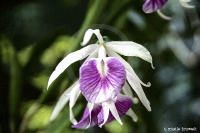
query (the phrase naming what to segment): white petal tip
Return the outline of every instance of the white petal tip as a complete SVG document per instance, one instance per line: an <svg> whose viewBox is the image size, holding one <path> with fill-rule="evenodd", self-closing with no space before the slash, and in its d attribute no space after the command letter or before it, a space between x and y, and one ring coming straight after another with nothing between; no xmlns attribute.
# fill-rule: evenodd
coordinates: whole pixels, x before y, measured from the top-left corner
<svg viewBox="0 0 200 133"><path fill-rule="evenodd" d="M135 122L137 122L138 121L138 117L136 115L131 119Z"/></svg>
<svg viewBox="0 0 200 133"><path fill-rule="evenodd" d="M83 46L87 45L86 44L82 42L80 45Z"/></svg>
<svg viewBox="0 0 200 133"><path fill-rule="evenodd" d="M141 83L142 85L146 87L150 87L151 85L151 83L149 82L146 84L142 82Z"/></svg>
<svg viewBox="0 0 200 133"><path fill-rule="evenodd" d="M50 122L54 120L56 118L50 118L49 120Z"/></svg>
<svg viewBox="0 0 200 133"><path fill-rule="evenodd" d="M138 117L137 119L133 119L134 122L137 122L138 121Z"/></svg>
<svg viewBox="0 0 200 133"><path fill-rule="evenodd" d="M83 43L82 41L81 46L84 46L88 43L92 36L93 32L93 30L92 29L88 29L85 33L83 40Z"/></svg>
<svg viewBox="0 0 200 133"><path fill-rule="evenodd" d="M138 104L139 103L139 99L135 97L132 99L134 104Z"/></svg>
<svg viewBox="0 0 200 133"><path fill-rule="evenodd" d="M153 66L153 63L151 63L151 65L152 69L156 69L157 68Z"/></svg>
<svg viewBox="0 0 200 133"><path fill-rule="evenodd" d="M151 85L151 83L149 81L146 85L148 86L146 87L150 87Z"/></svg>
<svg viewBox="0 0 200 133"><path fill-rule="evenodd" d="M159 10L157 10L158 15L162 18L166 20L171 20L173 18L171 17L170 17L164 14Z"/></svg>

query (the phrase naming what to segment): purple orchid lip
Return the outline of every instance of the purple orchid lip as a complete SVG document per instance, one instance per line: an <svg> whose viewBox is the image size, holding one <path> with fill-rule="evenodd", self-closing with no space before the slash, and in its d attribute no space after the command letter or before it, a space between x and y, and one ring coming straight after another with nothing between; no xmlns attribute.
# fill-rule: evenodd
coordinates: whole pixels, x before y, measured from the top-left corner
<svg viewBox="0 0 200 133"><path fill-rule="evenodd" d="M84 129L88 128L93 126L100 125L103 123L104 119L104 111L101 104L96 104L92 111L90 113L89 108L90 107L86 107L86 108L83 115L82 119L76 124L72 126L73 128ZM124 95L120 94L119 94L114 104L116 107L118 114L120 117L124 115L131 107L133 103L132 99ZM111 122L115 119L111 112L109 112L109 114L108 119L107 119L105 124L107 124Z"/></svg>
<svg viewBox="0 0 200 133"><path fill-rule="evenodd" d="M163 6L165 5L165 3L169 0L145 0L147 1L143 4L143 8L142 6L144 12L147 13L151 13L159 9Z"/></svg>
<svg viewBox="0 0 200 133"><path fill-rule="evenodd" d="M89 108L87 107L86 107L82 118L77 124L72 126L74 128L83 129L87 129L85 128L91 127L97 125L97 123L98 119L97 121L97 115L100 111L102 108L100 105L96 105L93 109L91 113L90 115ZM90 121L90 116L91 114L91 119Z"/></svg>
<svg viewBox="0 0 200 133"><path fill-rule="evenodd" d="M107 57L102 59L98 58L94 58L83 64L80 69L80 80L79 78L80 89L83 95L84 95L88 102L95 103L101 103L113 98L116 97L122 88L125 82L126 78L126 73L125 69L123 65L117 58L111 57Z"/></svg>

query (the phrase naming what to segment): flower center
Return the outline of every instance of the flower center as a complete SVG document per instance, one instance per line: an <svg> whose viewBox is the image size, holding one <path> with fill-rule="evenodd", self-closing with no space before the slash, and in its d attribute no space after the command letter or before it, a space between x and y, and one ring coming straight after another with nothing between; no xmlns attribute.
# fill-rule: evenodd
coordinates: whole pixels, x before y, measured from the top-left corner
<svg viewBox="0 0 200 133"><path fill-rule="evenodd" d="M106 64L103 59L98 63L97 68L101 77L102 78L106 77L108 70L108 68Z"/></svg>

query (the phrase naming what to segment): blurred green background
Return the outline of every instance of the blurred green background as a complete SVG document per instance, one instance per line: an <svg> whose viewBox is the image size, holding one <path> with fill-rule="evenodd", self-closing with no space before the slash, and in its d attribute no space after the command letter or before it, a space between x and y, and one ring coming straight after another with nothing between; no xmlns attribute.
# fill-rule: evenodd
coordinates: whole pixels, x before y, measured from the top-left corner
<svg viewBox="0 0 200 133"><path fill-rule="evenodd" d="M145 1L139 0L53 0L22 0L15 1L9 0L7 1L3 0L0 6L0 133L164 133L171 132L163 130L166 128L184 127L189 128L197 128L196 132L200 132L200 18L200 4L199 0L192 0L191 4L196 7L188 9L183 7L178 0L171 0L160 10L165 14L173 18L169 21L161 18L157 13L145 14L142 10L142 6ZM72 129L69 119L69 109L67 104L55 121L49 123L49 118L57 100L64 90L68 88L74 81L78 79L79 69L82 61L75 63L64 72L50 87L48 91L46 89L49 76L53 71L60 60L69 53L77 50L81 48L80 44L82 40L84 33L89 28L96 29L100 29L102 36L109 36L110 40L120 41L129 40L144 45L150 52L153 58L153 62L156 69L152 69L149 63L135 57L124 57L132 66L143 82L151 82L152 86L149 88L143 87L145 93L151 104L152 111L148 112L140 102L132 107L139 118L137 123L133 122L131 118L127 116L122 117L123 126L121 126L115 121L107 125L102 128L94 127L84 130ZM87 101L81 95L73 109L78 120L81 118ZM95 36L91 41L96 42ZM178 133L184 131L175 131Z"/></svg>

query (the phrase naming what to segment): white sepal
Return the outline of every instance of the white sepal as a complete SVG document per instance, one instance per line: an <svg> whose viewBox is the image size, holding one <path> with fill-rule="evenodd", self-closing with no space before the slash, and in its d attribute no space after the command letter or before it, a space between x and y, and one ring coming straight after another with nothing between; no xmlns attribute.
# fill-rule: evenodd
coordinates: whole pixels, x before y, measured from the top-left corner
<svg viewBox="0 0 200 133"><path fill-rule="evenodd" d="M100 30L98 29L94 30L93 31L93 32L97 37L99 41L100 44L103 44L104 42L102 35L100 34Z"/></svg>
<svg viewBox="0 0 200 133"><path fill-rule="evenodd" d="M130 72L126 71L127 73L127 79L129 83L134 90L138 96L140 100L147 109L149 111L151 111L150 103L146 97L146 96L142 88L140 83L137 81L137 77L132 75Z"/></svg>
<svg viewBox="0 0 200 133"><path fill-rule="evenodd" d="M103 123L100 125L99 126L100 128L105 124L108 119L109 115L109 108L106 103L105 101L103 104L102 102L102 106L104 119Z"/></svg>
<svg viewBox="0 0 200 133"><path fill-rule="evenodd" d="M75 118L74 117L72 109L76 102L78 97L79 96L81 92L78 83L73 89L70 94L70 100L69 104L70 114L70 120L74 125L78 123L77 122Z"/></svg>
<svg viewBox="0 0 200 133"><path fill-rule="evenodd" d="M148 87L152 86L151 85L151 83L149 82L146 84L142 82L136 74L135 72L128 62L126 61L120 56L119 55L108 48L107 49L107 54L112 57L117 57L122 63L125 67L125 69L131 73L133 75L137 77L138 82L140 82L143 86Z"/></svg>
<svg viewBox="0 0 200 133"><path fill-rule="evenodd" d="M93 109L94 105L93 103L89 103L88 101L87 107L88 105L89 113L89 123L87 127L86 128L86 129L90 127L91 121L91 113Z"/></svg>
<svg viewBox="0 0 200 133"><path fill-rule="evenodd" d="M51 75L49 79L47 88L48 90L48 88L55 79L70 65L75 62L79 60L81 60L85 58L99 47L97 44L93 44L91 45L90 45L79 50L69 54L58 64L54 71Z"/></svg>
<svg viewBox="0 0 200 133"><path fill-rule="evenodd" d="M189 4L184 0L179 0L182 6L188 8L194 8L195 6ZM188 0L188 2L189 2L189 1Z"/></svg>
<svg viewBox="0 0 200 133"><path fill-rule="evenodd" d="M109 100L110 101L105 102L106 106L108 106L112 114L117 121L122 125L123 125L123 124L120 118L117 110L115 105L113 101Z"/></svg>
<svg viewBox="0 0 200 133"><path fill-rule="evenodd" d="M59 113L63 108L68 101L69 101L70 95L71 90L77 85L78 81L77 81L72 85L71 85L68 89L64 91L62 95L60 97L57 103L56 102L56 106L54 108L52 113L50 117L50 121L52 121L56 118Z"/></svg>
<svg viewBox="0 0 200 133"><path fill-rule="evenodd" d="M137 122L138 118L137 116L132 109L129 109L126 113L126 115L130 116L134 122Z"/></svg>
<svg viewBox="0 0 200 133"><path fill-rule="evenodd" d="M149 51L144 47L141 45L134 42L128 41L122 41L124 42L116 41L111 41L113 42L108 42L106 43L106 47L113 50L113 51L125 56L135 56L140 58L150 63L151 63L152 68L155 68L153 67L152 58Z"/></svg>
<svg viewBox="0 0 200 133"><path fill-rule="evenodd" d="M133 95L132 90L126 81L122 89L122 90L124 93L126 95L132 98L133 98Z"/></svg>
<svg viewBox="0 0 200 133"><path fill-rule="evenodd" d="M83 42L82 41L81 46L84 46L88 43L91 38L93 34L93 30L92 29L88 29L85 33L84 35Z"/></svg>
<svg viewBox="0 0 200 133"><path fill-rule="evenodd" d="M168 16L163 13L158 9L157 12L160 17L166 20L171 20L172 18Z"/></svg>

